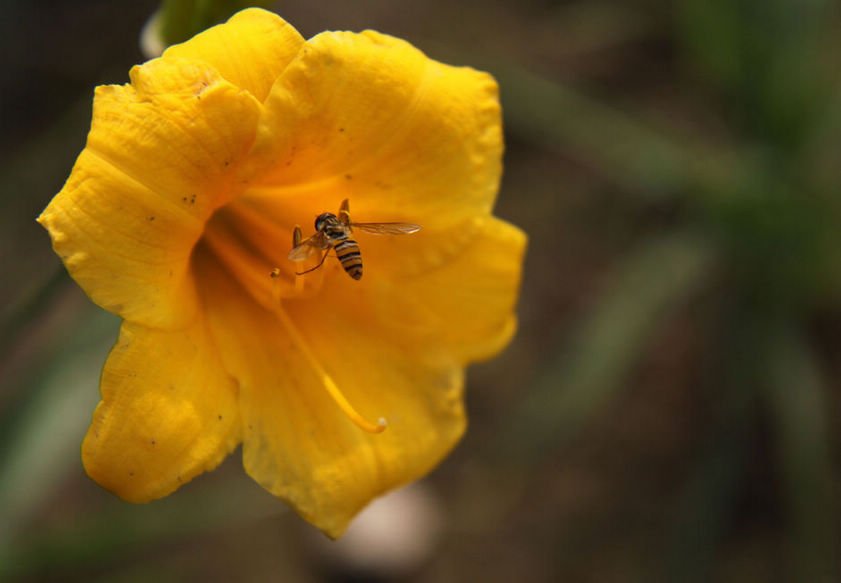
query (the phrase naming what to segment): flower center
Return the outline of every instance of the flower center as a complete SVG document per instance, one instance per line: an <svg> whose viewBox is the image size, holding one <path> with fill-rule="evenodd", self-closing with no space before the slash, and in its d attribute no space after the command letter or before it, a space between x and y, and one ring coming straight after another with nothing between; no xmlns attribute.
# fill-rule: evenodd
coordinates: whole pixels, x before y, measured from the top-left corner
<svg viewBox="0 0 841 583"><path fill-rule="evenodd" d="M284 300L307 297L319 292L322 286L325 270L319 269L305 276L298 276L295 272L299 266L286 259L292 243L292 230L269 214L243 203L241 199L218 210L207 223L202 240L214 257L240 284L255 301L278 318L286 333L300 351L308 365L337 406L357 426L370 433L381 433L388 423L382 417L375 423L365 418L354 408L322 365L282 305Z"/></svg>

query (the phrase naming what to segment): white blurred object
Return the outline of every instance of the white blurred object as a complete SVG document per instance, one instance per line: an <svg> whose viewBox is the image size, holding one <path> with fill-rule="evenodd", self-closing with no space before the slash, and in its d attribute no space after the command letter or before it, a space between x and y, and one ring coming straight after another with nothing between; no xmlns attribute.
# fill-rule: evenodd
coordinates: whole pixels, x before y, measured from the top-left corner
<svg viewBox="0 0 841 583"><path fill-rule="evenodd" d="M160 11L156 11L149 18L141 31L139 42L141 53L148 59L157 58L162 54L166 47L164 42L160 34Z"/></svg>
<svg viewBox="0 0 841 583"><path fill-rule="evenodd" d="M330 541L320 536L316 542L316 549L319 559L323 559L332 570L367 573L392 577L414 571L429 561L439 539L441 520L441 510L437 499L428 487L415 483L376 499L356 517L344 535L338 541Z"/></svg>

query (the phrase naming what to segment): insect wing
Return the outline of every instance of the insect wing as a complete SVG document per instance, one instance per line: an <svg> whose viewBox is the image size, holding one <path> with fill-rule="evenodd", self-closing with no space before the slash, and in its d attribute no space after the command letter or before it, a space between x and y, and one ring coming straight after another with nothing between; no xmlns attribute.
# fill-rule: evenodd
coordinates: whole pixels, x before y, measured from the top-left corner
<svg viewBox="0 0 841 583"><path fill-rule="evenodd" d="M288 259L292 261L302 261L308 258L316 249L323 248L323 233L319 232L307 238L289 252Z"/></svg>
<svg viewBox="0 0 841 583"><path fill-rule="evenodd" d="M351 227L357 229L374 234L407 234L415 232L421 229L420 225L410 223L390 222L384 223L351 223Z"/></svg>

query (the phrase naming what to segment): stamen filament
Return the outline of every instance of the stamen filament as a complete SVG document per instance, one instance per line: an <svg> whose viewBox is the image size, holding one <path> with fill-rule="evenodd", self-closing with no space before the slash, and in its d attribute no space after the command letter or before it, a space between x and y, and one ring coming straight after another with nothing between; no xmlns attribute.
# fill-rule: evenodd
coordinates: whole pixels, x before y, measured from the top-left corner
<svg viewBox="0 0 841 583"><path fill-rule="evenodd" d="M385 430L387 423L385 418L380 417L377 423L373 423L364 418L360 413L356 411L329 375L323 368L283 308L279 305L276 313L289 334L303 354L313 370L320 379L325 389L336 404L349 419L360 428L369 433L380 433Z"/></svg>
<svg viewBox="0 0 841 583"><path fill-rule="evenodd" d="M273 305L280 306L280 282L279 280L281 273L279 268L275 267L271 272L272 284L272 299Z"/></svg>
<svg viewBox="0 0 841 583"><path fill-rule="evenodd" d="M305 282L304 278L301 277L296 274L294 278L294 287L296 294L300 295L302 294Z"/></svg>

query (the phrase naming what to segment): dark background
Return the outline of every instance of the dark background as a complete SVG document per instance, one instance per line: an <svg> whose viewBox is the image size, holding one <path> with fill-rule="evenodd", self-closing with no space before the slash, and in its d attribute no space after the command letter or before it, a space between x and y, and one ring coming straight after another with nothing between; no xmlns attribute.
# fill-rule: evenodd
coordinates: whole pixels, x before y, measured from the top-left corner
<svg viewBox="0 0 841 583"><path fill-rule="evenodd" d="M0 401L0 579L15 581L321 581L325 580L488 581L838 581L839 571L841 368L841 76L841 20L838 3L818 0L378 1L277 2L272 7L307 38L325 29L374 29L407 39L435 59L489 70L500 82L507 137L506 170L496 212L531 236L521 293L519 335L499 358L469 370L467 395L471 427L460 446L421 486L424 501L415 520L389 511L399 530L430 543L416 558L402 559L387 539L359 543L375 556L364 568L344 555L243 474L238 454L164 500L137 507L117 500L84 476L78 450L96 401L99 370L118 329L118 320L92 306L71 282L34 219L65 180L85 140L94 85L127 82L130 65L142 62L137 37L156 2L4 2L0 22Z"/></svg>

